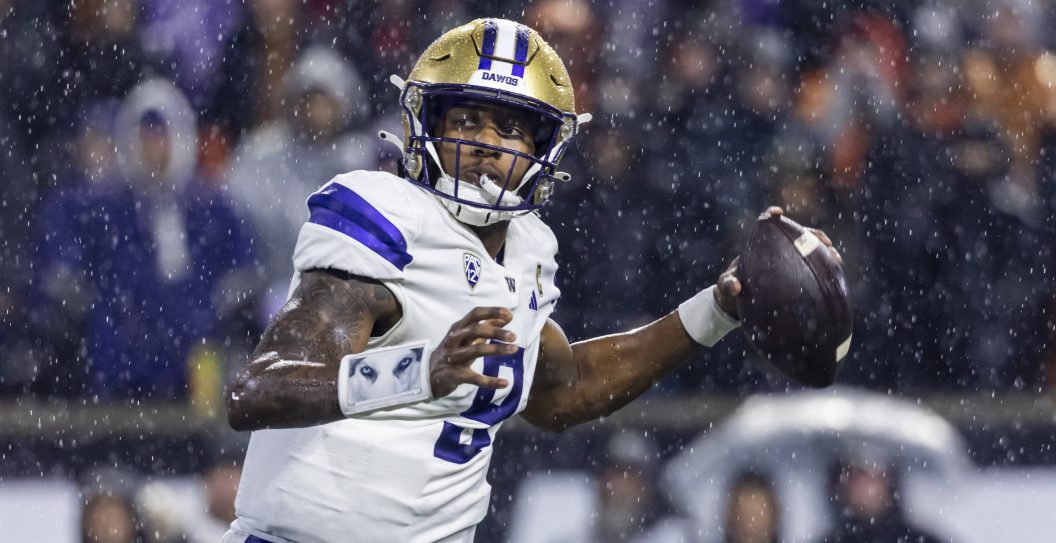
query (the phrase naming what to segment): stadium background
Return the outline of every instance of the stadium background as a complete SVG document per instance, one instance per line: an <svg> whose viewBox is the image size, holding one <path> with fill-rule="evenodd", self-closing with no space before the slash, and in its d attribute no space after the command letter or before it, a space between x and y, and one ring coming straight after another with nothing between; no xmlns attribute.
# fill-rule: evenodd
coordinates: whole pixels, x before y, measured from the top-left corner
<svg viewBox="0 0 1056 543"><path fill-rule="evenodd" d="M208 468L237 459L245 438L224 429L218 397L286 290L291 229L301 218L303 195L342 170L393 166L394 154L373 140L378 128L400 132L389 74L408 74L416 54L446 29L479 16L505 16L533 25L559 50L577 86L577 108L595 116L562 168L574 174L543 215L560 238L563 294L556 317L573 340L643 324L711 282L735 254L755 214L769 204L782 204L793 218L829 232L844 256L858 311L854 347L839 383L932 409L955 426L976 469L1010 477L995 486L1036 501L1053 494L1052 474L1054 433L1056 182L1056 6L1051 2L1014 1L846 2L748 0L707 3L649 0L512 2L402 1L347 3L334 0L0 2L0 444L3 523L23 533L74 537L82 502L101 487L133 500L149 482L179 480L192 488ZM556 437L513 423L499 437L492 471L493 509L477 540L509 538L518 490L526 474L561 469L597 477L613 460L612 437L632 433L651 442L650 474L725 419L743 399L796 390L761 365L736 333L615 417ZM1056 516L1022 511L993 521L1032 535L1056 527ZM131 134L121 115L155 99L165 114L139 117ZM647 521L680 511L660 486ZM150 179L142 166L159 147L173 166Z"/></svg>

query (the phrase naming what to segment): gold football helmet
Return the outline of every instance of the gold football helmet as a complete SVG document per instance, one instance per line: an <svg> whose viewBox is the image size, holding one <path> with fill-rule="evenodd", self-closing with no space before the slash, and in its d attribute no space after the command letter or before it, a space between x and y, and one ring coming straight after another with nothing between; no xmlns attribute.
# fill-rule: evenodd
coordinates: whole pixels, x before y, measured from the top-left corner
<svg viewBox="0 0 1056 543"><path fill-rule="evenodd" d="M539 208L549 199L554 181L570 179L568 174L556 171L557 165L581 124L591 119L589 114L576 115L572 84L563 63L554 50L532 28L504 19L479 19L444 34L430 45L420 57L406 81L392 75L391 81L401 89L400 104L403 112L402 167L404 176L436 194L458 220L475 225L491 224ZM431 133L451 105L482 103L520 109L536 120L532 137L535 141L535 155L464 139L438 137ZM526 160L530 165L521 179L512 179L514 167L504 180L483 179L480 186L458 179L458 172L445 172L435 147L438 143L485 148L513 155L515 161ZM392 134L382 133L383 138L398 144Z"/></svg>

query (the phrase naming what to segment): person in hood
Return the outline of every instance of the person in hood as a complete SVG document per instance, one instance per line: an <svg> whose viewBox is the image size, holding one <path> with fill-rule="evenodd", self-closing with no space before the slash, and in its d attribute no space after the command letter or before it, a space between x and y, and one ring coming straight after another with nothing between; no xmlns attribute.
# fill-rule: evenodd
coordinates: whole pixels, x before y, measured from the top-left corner
<svg viewBox="0 0 1056 543"><path fill-rule="evenodd" d="M89 296L82 317L82 344L75 364L79 369L66 377L81 380L79 395L106 400L128 398L182 398L186 395L188 361L202 341L218 332L213 300L219 289L228 287L225 277L251 264L252 250L243 225L219 191L196 181L197 129L195 114L180 91L167 80L149 79L136 86L122 102L113 121L112 136L117 152L117 172L82 184L80 190L68 192L65 197L77 200L76 204L55 209L76 209L75 213L49 213L41 234L42 254L47 255L41 269L61 270ZM67 297L62 289L45 290L42 303L64 304Z"/></svg>
<svg viewBox="0 0 1056 543"><path fill-rule="evenodd" d="M918 527L911 525L902 510L895 466L880 453L864 446L857 450L850 452L838 463L834 485L835 503L838 507L837 525L816 543L938 543L942 541L934 535Z"/></svg>
<svg viewBox="0 0 1056 543"><path fill-rule="evenodd" d="M236 150L227 184L229 193L239 207L250 219L258 235L257 245L261 248L261 268L267 288L262 307L264 321L285 301L286 287L293 270L290 254L295 244L298 229L308 218L307 209L300 203L318 187L318 181L346 171L376 167L379 157L375 136L347 130L351 123L367 121L367 96L363 80L355 68L330 49L316 46L307 50L288 73L284 85L285 102L291 106L283 119L252 132Z"/></svg>

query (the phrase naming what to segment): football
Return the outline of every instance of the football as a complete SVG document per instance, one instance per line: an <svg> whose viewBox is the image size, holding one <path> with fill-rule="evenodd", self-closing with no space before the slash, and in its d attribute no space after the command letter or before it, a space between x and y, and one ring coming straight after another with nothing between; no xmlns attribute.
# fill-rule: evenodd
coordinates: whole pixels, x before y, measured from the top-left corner
<svg viewBox="0 0 1056 543"><path fill-rule="evenodd" d="M755 348L772 366L799 383L818 388L833 384L851 345L853 314L847 283L841 265L821 241L811 232L787 217L765 213L758 218L740 256L735 274L743 287L737 302L743 330Z"/></svg>

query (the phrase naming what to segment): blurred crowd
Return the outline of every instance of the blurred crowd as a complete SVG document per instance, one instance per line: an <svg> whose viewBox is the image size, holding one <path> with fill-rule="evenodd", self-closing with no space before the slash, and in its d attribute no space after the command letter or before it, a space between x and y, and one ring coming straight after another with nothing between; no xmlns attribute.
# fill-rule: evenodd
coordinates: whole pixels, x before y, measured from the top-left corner
<svg viewBox="0 0 1056 543"><path fill-rule="evenodd" d="M1056 60L1056 4L1015 0L835 3L816 0L709 2L642 0L504 2L449 0L393 0L365 3L330 0L80 0L76 2L0 1L0 394L108 401L147 398L214 403L224 376L237 369L287 292L293 242L306 213L305 196L340 172L378 168L395 171L396 153L379 145L376 130L401 131L389 74L407 75L418 52L445 30L483 14L518 19L535 27L561 53L576 84L577 109L595 115L562 168L574 174L543 213L561 242L559 320L573 340L645 323L712 282L738 252L757 214L769 204L783 205L791 218L826 230L843 253L857 311L854 345L841 381L883 391L1045 390L1056 378L1056 284ZM775 390L788 385L757 363L746 340L736 334L660 384L657 394Z"/></svg>
<svg viewBox="0 0 1056 543"><path fill-rule="evenodd" d="M669 459L665 466L655 442L644 433L628 430L612 434L590 468L575 470L542 470L530 473L520 482L513 500L509 526L504 540L514 543L545 542L627 543L776 543L786 541L812 541L817 543L948 542L957 540L933 525L923 526L906 514L904 479L911 473L891 455L877 446L847 446L824 463L824 472L816 476L816 494L797 487L786 466L779 470L750 466L730 472L725 479L709 481L709 485L716 486L717 502L702 508L697 502L681 503L673 497L661 474L671 472L680 477L680 457ZM563 523L546 522L560 514ZM757 459L764 458L765 452L752 451ZM801 515L799 520L785 519L785 515ZM924 516L924 524L935 521Z"/></svg>

